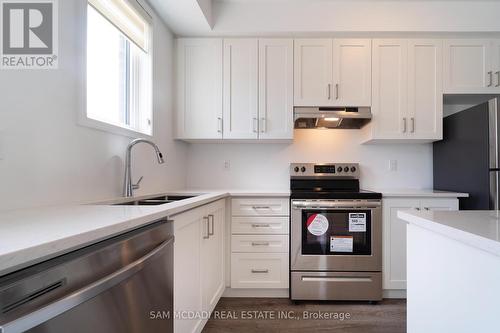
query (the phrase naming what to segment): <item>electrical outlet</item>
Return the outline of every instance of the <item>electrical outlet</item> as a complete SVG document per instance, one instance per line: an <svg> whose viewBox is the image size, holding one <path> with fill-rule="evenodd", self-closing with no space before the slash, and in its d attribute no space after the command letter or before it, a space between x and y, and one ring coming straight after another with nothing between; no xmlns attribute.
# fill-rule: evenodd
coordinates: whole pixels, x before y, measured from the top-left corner
<svg viewBox="0 0 500 333"><path fill-rule="evenodd" d="M224 161L224 169L229 170L231 167L231 162L229 160L225 160L227 161Z"/></svg>
<svg viewBox="0 0 500 333"><path fill-rule="evenodd" d="M389 163L389 171L396 172L398 168L398 161L396 160L390 160Z"/></svg>

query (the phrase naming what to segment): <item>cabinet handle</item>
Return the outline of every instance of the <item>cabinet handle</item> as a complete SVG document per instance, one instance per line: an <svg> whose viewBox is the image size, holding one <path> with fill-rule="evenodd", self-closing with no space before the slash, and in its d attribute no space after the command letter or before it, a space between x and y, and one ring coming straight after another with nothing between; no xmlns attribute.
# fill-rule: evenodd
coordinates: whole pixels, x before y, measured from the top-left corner
<svg viewBox="0 0 500 333"><path fill-rule="evenodd" d="M268 273L269 273L269 270L267 269L253 269L250 271L254 274L260 274L265 273L263 274Z"/></svg>
<svg viewBox="0 0 500 333"><path fill-rule="evenodd" d="M496 72L497 78L497 83L495 87L500 87L500 71L498 71Z"/></svg>
<svg viewBox="0 0 500 333"><path fill-rule="evenodd" d="M420 211L421 209L418 207L415 208L416 211Z"/></svg>
<svg viewBox="0 0 500 333"><path fill-rule="evenodd" d="M252 227L255 228L270 228L270 224L252 224Z"/></svg>
<svg viewBox="0 0 500 333"><path fill-rule="evenodd" d="M203 217L203 220L206 221L206 236L203 236L203 239L209 239L210 237L210 232L209 221L209 217Z"/></svg>
<svg viewBox="0 0 500 333"><path fill-rule="evenodd" d="M411 129L411 133L415 133L415 119L413 116L411 119L411 125L412 123Z"/></svg>
<svg viewBox="0 0 500 333"><path fill-rule="evenodd" d="M488 87L491 87L493 84L493 72L491 71L488 72L489 78L489 82Z"/></svg>
<svg viewBox="0 0 500 333"><path fill-rule="evenodd" d="M331 98L331 84L328 84L327 86L328 100L332 99Z"/></svg>
<svg viewBox="0 0 500 333"><path fill-rule="evenodd" d="M407 118L403 118L403 133L406 133L407 131Z"/></svg>
<svg viewBox="0 0 500 333"><path fill-rule="evenodd" d="M271 244L268 242L252 242L252 244L250 245L255 246L268 246Z"/></svg>
<svg viewBox="0 0 500 333"><path fill-rule="evenodd" d="M221 117L216 118L218 119L218 133L222 133L223 131L223 121Z"/></svg>
<svg viewBox="0 0 500 333"><path fill-rule="evenodd" d="M338 82L335 86L335 90L336 100L340 99L339 98L339 85Z"/></svg>
<svg viewBox="0 0 500 333"><path fill-rule="evenodd" d="M214 215L208 215L209 222L208 233L209 236L214 236L215 232L214 223Z"/></svg>
<svg viewBox="0 0 500 333"><path fill-rule="evenodd" d="M425 212L426 211L430 211L430 208L428 207L424 207Z"/></svg>
<svg viewBox="0 0 500 333"><path fill-rule="evenodd" d="M258 133L258 118L253 118L253 131L254 133Z"/></svg>
<svg viewBox="0 0 500 333"><path fill-rule="evenodd" d="M270 210L272 208L269 206L253 206L251 207L255 210L264 209Z"/></svg>
<svg viewBox="0 0 500 333"><path fill-rule="evenodd" d="M266 133L267 131L267 119L265 118L261 118L261 133Z"/></svg>

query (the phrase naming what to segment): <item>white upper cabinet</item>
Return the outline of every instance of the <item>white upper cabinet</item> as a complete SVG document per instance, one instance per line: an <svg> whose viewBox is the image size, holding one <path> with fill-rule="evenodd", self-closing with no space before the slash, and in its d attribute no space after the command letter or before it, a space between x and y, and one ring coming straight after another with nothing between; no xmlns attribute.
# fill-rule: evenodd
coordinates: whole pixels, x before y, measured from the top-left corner
<svg viewBox="0 0 500 333"><path fill-rule="evenodd" d="M443 60L442 49L442 41L438 40L409 40L408 45L408 127L407 133L414 139L430 140L438 140L442 139L443 110L443 91L442 64Z"/></svg>
<svg viewBox="0 0 500 333"><path fill-rule="evenodd" d="M177 96L176 100L177 110L177 138L184 139L222 139L222 82L223 78L222 55L222 39L190 39L177 39Z"/></svg>
<svg viewBox="0 0 500 333"><path fill-rule="evenodd" d="M491 40L481 39L458 39L454 40L445 40L444 69L444 83L445 93L490 93L494 90L493 75L494 77L492 44Z"/></svg>
<svg viewBox="0 0 500 333"><path fill-rule="evenodd" d="M377 139L396 139L405 137L407 126L407 119L405 119L408 111L408 93L407 89L408 85L408 66L407 61L408 55L407 40L373 40L373 60L372 107L373 119L372 121L373 137Z"/></svg>
<svg viewBox="0 0 500 333"><path fill-rule="evenodd" d="M442 42L438 40L392 40L373 40L373 59L372 110L373 116L370 141L394 140L399 141L433 141L442 139L442 119L443 115L442 104Z"/></svg>
<svg viewBox="0 0 500 333"><path fill-rule="evenodd" d="M295 106L371 106L371 40L363 39L300 39L295 41L295 64L294 68L295 84Z"/></svg>
<svg viewBox="0 0 500 333"><path fill-rule="evenodd" d="M224 139L254 139L258 138L258 126L259 122L258 115L258 39L224 39L224 101L223 105L224 135Z"/></svg>
<svg viewBox="0 0 500 333"><path fill-rule="evenodd" d="M372 60L371 51L372 43L370 39L333 39L333 99L334 105L345 106L371 106L371 98Z"/></svg>
<svg viewBox="0 0 500 333"><path fill-rule="evenodd" d="M494 40L493 43L493 75L494 73L493 82L493 89L494 87L496 93L500 93L500 40Z"/></svg>
<svg viewBox="0 0 500 333"><path fill-rule="evenodd" d="M293 139L293 39L259 39L259 139Z"/></svg>
<svg viewBox="0 0 500 333"><path fill-rule="evenodd" d="M310 106L329 105L333 104L332 97L333 74L332 43L332 39L295 39L295 61L294 70L295 92L294 94L295 106Z"/></svg>

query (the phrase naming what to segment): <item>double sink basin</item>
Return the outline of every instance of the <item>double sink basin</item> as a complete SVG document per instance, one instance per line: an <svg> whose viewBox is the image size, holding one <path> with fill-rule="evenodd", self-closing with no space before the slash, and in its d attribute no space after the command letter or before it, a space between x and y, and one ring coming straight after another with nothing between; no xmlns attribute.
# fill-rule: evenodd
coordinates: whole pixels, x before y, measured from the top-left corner
<svg viewBox="0 0 500 333"><path fill-rule="evenodd" d="M115 205L130 206L152 206L161 205L188 199L195 197L195 196L170 195L169 195L161 195L163 196L159 196L145 199L135 200L128 201L115 204Z"/></svg>

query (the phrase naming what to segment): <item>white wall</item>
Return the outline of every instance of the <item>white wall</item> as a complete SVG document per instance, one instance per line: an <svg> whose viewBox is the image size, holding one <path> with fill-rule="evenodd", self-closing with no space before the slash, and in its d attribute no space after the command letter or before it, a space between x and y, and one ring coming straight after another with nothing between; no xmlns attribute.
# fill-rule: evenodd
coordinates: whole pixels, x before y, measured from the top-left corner
<svg viewBox="0 0 500 333"><path fill-rule="evenodd" d="M59 69L47 71L0 71L0 209L90 201L119 196L122 190L124 156L126 145L131 139L77 125L77 113L80 107L79 98L82 91L80 79L83 75L81 42L84 35L84 17L82 13L86 0L59 0ZM136 146L134 162L134 181L141 175L145 176L140 193L148 193L184 187L185 178L184 167L186 155L186 145L172 141L173 37L161 21L155 16L154 39L154 139L166 156L166 165L158 165L149 146Z"/></svg>
<svg viewBox="0 0 500 333"><path fill-rule="evenodd" d="M361 166L361 186L368 189L401 188L432 188L432 144L424 144L360 145L363 137L361 130L296 130L294 144L191 144L188 153L188 173L187 184L188 188L209 189L215 188L224 189L289 189L289 163L294 162L359 162ZM389 170L389 160L398 160L398 170L394 172ZM231 166L229 170L224 168L224 161L230 161Z"/></svg>

